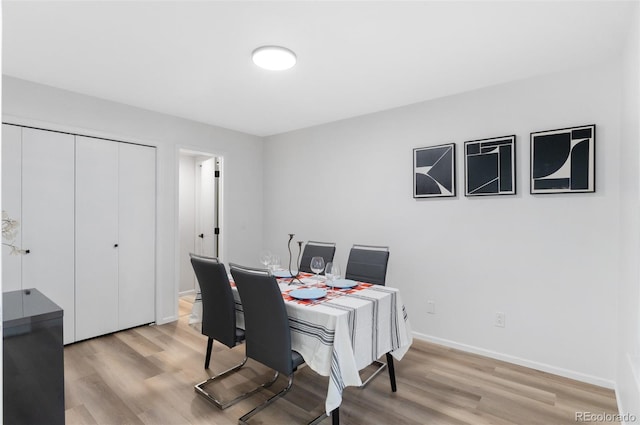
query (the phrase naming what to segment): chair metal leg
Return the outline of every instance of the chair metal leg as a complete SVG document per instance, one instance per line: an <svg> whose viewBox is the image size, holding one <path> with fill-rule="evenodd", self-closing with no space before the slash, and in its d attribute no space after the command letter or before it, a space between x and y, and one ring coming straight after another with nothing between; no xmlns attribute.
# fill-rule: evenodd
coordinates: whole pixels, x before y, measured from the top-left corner
<svg viewBox="0 0 640 425"><path fill-rule="evenodd" d="M283 396L291 389L293 382L293 373L289 378L287 386L282 390L271 397L260 405L256 407L237 420L240 425L250 425L246 422L256 414L278 399ZM331 413L332 421L332 425L339 425L339 408L335 408ZM312 420L308 425L316 425L329 416L323 412L322 414ZM274 380L269 383L270 386L274 382L278 375L277 371ZM268 385L264 385L265 388Z"/></svg>
<svg viewBox="0 0 640 425"><path fill-rule="evenodd" d="M249 391L242 394L227 402L219 401L216 396L207 392L204 388L209 383L241 368L248 361L246 356L241 363L233 367L198 384L194 388L195 392L199 394L219 408L224 409L246 398L264 388L271 386L277 379L279 374L276 372L274 377L269 381Z"/></svg>
<svg viewBox="0 0 640 425"><path fill-rule="evenodd" d="M265 408L279 398L286 394L290 389L292 385L293 381L293 374L289 376L289 380L287 385L284 389L279 392L275 394L260 405L259 405L246 414L239 418L238 423L242 425L248 425L247 420ZM278 374L276 371L276 378Z"/></svg>
<svg viewBox="0 0 640 425"><path fill-rule="evenodd" d="M213 338L209 337L208 340L207 344L207 348L205 358L205 363L204 367L205 369L209 369L211 353L212 353Z"/></svg>
<svg viewBox="0 0 640 425"><path fill-rule="evenodd" d="M378 360L376 360L371 364L374 364L378 366L378 367L367 379L363 381L362 385L358 388L364 388L370 381L384 370L387 366L385 363Z"/></svg>
<svg viewBox="0 0 640 425"><path fill-rule="evenodd" d="M376 360L371 364L377 364L378 368L361 384L360 388L364 388L369 382L386 368L388 367L389 371L389 376L392 392L396 392L397 390L395 375L395 371L392 354L386 352L386 357L387 363Z"/></svg>

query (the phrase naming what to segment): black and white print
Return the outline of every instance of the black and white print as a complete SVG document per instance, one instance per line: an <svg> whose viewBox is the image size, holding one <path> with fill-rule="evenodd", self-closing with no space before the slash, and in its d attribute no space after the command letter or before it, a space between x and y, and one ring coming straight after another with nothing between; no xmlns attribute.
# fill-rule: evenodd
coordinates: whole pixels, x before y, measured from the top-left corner
<svg viewBox="0 0 640 425"><path fill-rule="evenodd" d="M531 133L531 194L554 193L595 192L595 124L586 126Z"/></svg>
<svg viewBox="0 0 640 425"><path fill-rule="evenodd" d="M455 190L455 143L436 146L414 149L414 198L443 197L452 197L456 195Z"/></svg>
<svg viewBox="0 0 640 425"><path fill-rule="evenodd" d="M465 169L465 196L502 195L511 195L516 193L515 168L515 135L465 142L464 147Z"/></svg>

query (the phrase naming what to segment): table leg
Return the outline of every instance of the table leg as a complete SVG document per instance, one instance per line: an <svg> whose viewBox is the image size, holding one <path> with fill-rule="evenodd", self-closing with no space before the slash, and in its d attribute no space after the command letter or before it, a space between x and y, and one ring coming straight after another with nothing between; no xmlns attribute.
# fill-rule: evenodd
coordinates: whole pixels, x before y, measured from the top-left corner
<svg viewBox="0 0 640 425"><path fill-rule="evenodd" d="M332 425L339 425L339 408L335 408L331 413L332 421Z"/></svg>
<svg viewBox="0 0 640 425"><path fill-rule="evenodd" d="M393 359L392 355L390 353L386 353L386 356L387 364L392 392L396 392L397 391L395 375L395 371Z"/></svg>

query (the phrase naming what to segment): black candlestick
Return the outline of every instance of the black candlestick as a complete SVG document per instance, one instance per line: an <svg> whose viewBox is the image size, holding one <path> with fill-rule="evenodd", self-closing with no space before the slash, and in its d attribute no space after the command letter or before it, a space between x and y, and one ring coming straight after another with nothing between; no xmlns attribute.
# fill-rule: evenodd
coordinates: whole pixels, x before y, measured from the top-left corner
<svg viewBox="0 0 640 425"><path fill-rule="evenodd" d="M294 283L296 280L301 284L303 283L298 279L299 273L299 269L300 257L301 253L302 241L297 242L299 246L299 251L297 263L297 271L295 275L293 273L291 268L292 256L291 247L290 245L293 238L294 234L289 234L288 248L289 256L289 270L291 277L290 285Z"/></svg>
<svg viewBox="0 0 640 425"><path fill-rule="evenodd" d="M289 270L291 275L292 275L291 268L291 264L292 256L291 249L290 245L293 238L294 234L289 234L288 248L289 256Z"/></svg>

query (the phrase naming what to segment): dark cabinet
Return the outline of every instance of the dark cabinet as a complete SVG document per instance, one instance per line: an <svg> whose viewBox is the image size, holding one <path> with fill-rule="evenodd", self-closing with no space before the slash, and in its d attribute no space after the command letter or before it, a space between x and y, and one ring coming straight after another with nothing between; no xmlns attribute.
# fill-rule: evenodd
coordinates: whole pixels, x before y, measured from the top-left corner
<svg viewBox="0 0 640 425"><path fill-rule="evenodd" d="M38 424L65 424L64 399L63 310L35 288L3 293L3 424L8 425L17 424L21 425Z"/></svg>

